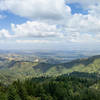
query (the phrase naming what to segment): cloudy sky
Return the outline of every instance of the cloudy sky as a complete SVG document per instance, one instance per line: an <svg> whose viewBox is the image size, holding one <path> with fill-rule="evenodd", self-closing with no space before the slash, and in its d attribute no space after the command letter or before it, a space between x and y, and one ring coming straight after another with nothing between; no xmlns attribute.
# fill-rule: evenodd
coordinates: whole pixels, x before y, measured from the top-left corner
<svg viewBox="0 0 100 100"><path fill-rule="evenodd" d="M72 49L81 48L85 49L86 48L90 49L95 48L99 49L100 39L100 0L0 0L0 49L6 48L7 49L19 49L17 48L24 49L41 49L45 48L52 49Z"/></svg>

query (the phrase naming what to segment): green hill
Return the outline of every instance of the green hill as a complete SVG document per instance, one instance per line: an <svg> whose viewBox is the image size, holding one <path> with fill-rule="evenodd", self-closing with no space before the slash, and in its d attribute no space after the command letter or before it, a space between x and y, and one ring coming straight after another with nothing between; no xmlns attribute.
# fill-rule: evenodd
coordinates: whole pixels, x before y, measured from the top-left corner
<svg viewBox="0 0 100 100"><path fill-rule="evenodd" d="M100 74L100 55L96 56L94 56L89 58L79 59L71 61L71 62L59 64L50 64L45 62L45 63L36 62L26 61L21 61L23 60L19 61L13 60L4 59L0 58L0 81L7 82L13 81L14 80L27 78L34 77L45 76L43 75L50 76L57 76L62 74L66 74L74 72L78 72L95 73Z"/></svg>

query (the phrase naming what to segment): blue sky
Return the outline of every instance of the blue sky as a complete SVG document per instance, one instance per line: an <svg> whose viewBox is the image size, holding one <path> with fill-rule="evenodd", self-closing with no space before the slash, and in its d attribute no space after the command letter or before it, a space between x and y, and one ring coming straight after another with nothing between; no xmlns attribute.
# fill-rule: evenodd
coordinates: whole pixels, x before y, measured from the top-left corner
<svg viewBox="0 0 100 100"><path fill-rule="evenodd" d="M77 47L81 49L82 48L83 49L87 47L88 45L88 49L97 47L98 49L98 45L100 41L100 17L99 19L100 13L100 1L98 0L79 0L58 0L21 0L23 1L17 0L0 0L0 49L4 48L9 49L16 49L20 48L27 49L41 49L45 48L52 49L63 49L67 50L69 46L71 46L70 48L76 49Z"/></svg>
<svg viewBox="0 0 100 100"><path fill-rule="evenodd" d="M0 13L3 17L4 15L4 18L0 19L0 29L3 29L4 28L9 30L10 32L11 28L11 23L17 24L21 24L26 22L28 19L23 17L21 17L12 13L9 11L0 11Z"/></svg>
<svg viewBox="0 0 100 100"><path fill-rule="evenodd" d="M70 12L73 14L75 14L76 13L85 15L88 14L88 10L84 9L80 3L72 3L67 5L70 6L72 11Z"/></svg>

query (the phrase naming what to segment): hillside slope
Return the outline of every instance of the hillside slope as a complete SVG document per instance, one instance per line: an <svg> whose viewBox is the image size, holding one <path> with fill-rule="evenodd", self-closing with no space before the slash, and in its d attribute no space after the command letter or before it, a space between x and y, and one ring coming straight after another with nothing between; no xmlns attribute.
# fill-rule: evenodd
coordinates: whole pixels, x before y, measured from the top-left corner
<svg viewBox="0 0 100 100"><path fill-rule="evenodd" d="M52 76L57 76L63 74L71 73L76 71L79 72L95 73L100 74L100 56L98 55L99 56L94 56L89 58L79 59L71 61L71 62L59 64L49 64L45 62L45 63L36 62L26 61L17 61L4 59L0 59L0 80L4 82L6 82L18 79L22 79L32 77L37 77L45 75Z"/></svg>

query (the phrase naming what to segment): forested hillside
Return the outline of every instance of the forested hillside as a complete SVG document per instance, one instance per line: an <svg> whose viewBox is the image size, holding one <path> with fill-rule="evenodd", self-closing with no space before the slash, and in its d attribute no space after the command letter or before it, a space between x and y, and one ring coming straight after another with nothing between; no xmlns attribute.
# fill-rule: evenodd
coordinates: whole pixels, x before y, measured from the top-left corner
<svg viewBox="0 0 100 100"><path fill-rule="evenodd" d="M19 81L19 80L14 82L10 85L6 86L2 84L0 84L0 100L100 100L100 82L98 78L93 79L91 75L90 74L91 78L82 78L65 75L63 75L56 78L46 77L44 77L28 79L22 82L23 81ZM81 76L81 73L77 73L80 74ZM82 74L83 76L83 73ZM84 74L85 76L85 73Z"/></svg>

